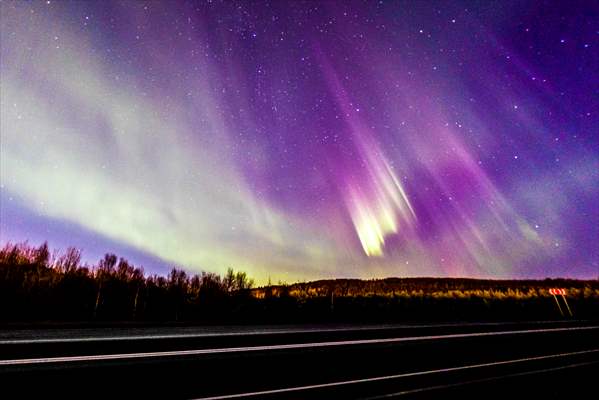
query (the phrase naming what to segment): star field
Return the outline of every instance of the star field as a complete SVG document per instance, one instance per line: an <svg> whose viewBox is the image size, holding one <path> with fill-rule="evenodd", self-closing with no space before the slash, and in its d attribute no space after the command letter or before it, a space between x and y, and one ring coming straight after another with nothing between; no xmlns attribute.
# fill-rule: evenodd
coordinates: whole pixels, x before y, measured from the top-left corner
<svg viewBox="0 0 599 400"><path fill-rule="evenodd" d="M303 2L140 1L66 2L52 0L35 2L7 1L1 3L0 241L49 241L50 247L78 246L92 262L108 251L117 252L159 274L174 264L192 270L224 271L229 267L245 270L259 281L311 279L331 277L456 276L503 278L598 277L599 271L599 8L595 2L504 1L500 2L397 2L393 1Z"/></svg>

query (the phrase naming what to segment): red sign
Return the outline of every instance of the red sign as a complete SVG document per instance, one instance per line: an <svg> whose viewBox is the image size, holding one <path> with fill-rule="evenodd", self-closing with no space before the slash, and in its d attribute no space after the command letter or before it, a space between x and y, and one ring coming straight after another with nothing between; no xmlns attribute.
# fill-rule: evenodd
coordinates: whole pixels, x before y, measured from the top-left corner
<svg viewBox="0 0 599 400"><path fill-rule="evenodd" d="M553 295L560 295L565 296L566 294L566 289L562 288L551 288L550 290L549 288L549 293Z"/></svg>

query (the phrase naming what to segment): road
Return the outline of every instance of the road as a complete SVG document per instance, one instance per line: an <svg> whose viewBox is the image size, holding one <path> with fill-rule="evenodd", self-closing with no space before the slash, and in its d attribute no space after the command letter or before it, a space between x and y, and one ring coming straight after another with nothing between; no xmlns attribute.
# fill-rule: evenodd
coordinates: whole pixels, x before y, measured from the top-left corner
<svg viewBox="0 0 599 400"><path fill-rule="evenodd" d="M198 327L47 329L0 329L0 385L4 398L54 397L69 398L166 398L213 399L256 398L329 399L431 398L459 396L468 398L506 396L517 398L525 396L555 398L597 392L599 369L599 323L590 321L562 321L556 322L352 326L220 327L202 328Z"/></svg>

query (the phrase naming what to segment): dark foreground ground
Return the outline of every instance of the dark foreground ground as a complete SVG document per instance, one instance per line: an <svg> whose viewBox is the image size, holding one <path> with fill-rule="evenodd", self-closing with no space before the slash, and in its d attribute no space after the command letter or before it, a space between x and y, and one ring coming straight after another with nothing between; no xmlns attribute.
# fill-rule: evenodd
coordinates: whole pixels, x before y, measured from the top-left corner
<svg viewBox="0 0 599 400"><path fill-rule="evenodd" d="M496 398L500 397L567 398L597 394L599 371L599 323L590 321L562 321L558 322L480 323L428 325L362 325L259 327L171 327L153 328L5 329L0 332L0 389L2 398L250 398L321 399L430 398L454 397L471 398Z"/></svg>

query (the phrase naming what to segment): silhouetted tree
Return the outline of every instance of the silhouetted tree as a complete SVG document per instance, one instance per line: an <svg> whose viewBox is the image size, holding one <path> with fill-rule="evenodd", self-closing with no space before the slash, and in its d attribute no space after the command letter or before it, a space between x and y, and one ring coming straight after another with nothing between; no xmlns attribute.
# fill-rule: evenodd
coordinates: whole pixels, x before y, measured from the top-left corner
<svg viewBox="0 0 599 400"><path fill-rule="evenodd" d="M222 278L217 274L204 272L190 277L183 269L173 268L167 276L145 276L142 269L109 252L95 266L81 265L81 251L71 247L63 253L50 253L47 242L37 247L25 243L7 243L0 250L0 322L14 321L69 320L83 321L92 319L123 320L233 321L262 321L287 322L343 320L353 321L414 319L557 318L554 301L547 291L552 287L568 287L568 300L577 318L596 318L599 305L599 280L491 280L436 278L393 278L373 280L344 279L273 285L251 290L253 282L246 273L229 268ZM334 300L334 312L330 311Z"/></svg>
<svg viewBox="0 0 599 400"><path fill-rule="evenodd" d="M73 247L68 247L64 255L59 256L56 261L55 266L59 271L66 274L70 273L74 271L78 268L81 261L81 252L77 249Z"/></svg>

